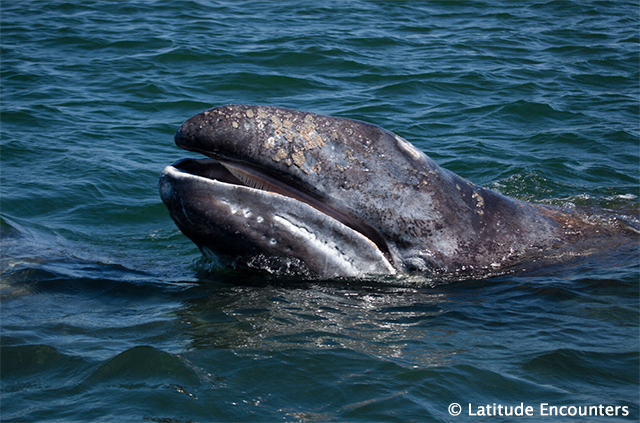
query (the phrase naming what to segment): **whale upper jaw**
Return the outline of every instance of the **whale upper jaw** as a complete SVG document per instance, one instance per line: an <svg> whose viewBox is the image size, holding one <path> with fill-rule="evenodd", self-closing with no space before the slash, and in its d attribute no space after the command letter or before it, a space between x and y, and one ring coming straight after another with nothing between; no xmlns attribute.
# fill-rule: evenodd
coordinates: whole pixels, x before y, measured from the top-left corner
<svg viewBox="0 0 640 423"><path fill-rule="evenodd" d="M184 159L164 168L159 181L160 196L180 230L192 240L205 255L213 253L218 256L229 257L244 264L268 270L324 277L352 277L370 274L395 274L396 270L375 242L353 228L359 225L355 218L332 208L313 196L245 165L211 159Z"/></svg>

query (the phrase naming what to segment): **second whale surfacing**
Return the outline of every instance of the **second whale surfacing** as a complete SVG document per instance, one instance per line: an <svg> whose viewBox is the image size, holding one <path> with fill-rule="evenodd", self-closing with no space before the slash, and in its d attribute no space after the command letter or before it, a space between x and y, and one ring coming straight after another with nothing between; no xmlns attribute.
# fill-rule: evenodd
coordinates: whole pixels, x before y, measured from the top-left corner
<svg viewBox="0 0 640 423"><path fill-rule="evenodd" d="M478 186L440 166L404 139L375 125L353 120L267 106L227 105L206 110L187 120L177 131L175 141L179 147L206 155L204 159L183 159L164 169L159 182L160 194L178 228L197 245L204 254L229 258L234 263L282 273L325 278L418 272L465 277L483 277L508 272L518 266L545 258L583 254L628 235L636 242L635 230L620 221L606 223L579 213L518 201Z"/></svg>

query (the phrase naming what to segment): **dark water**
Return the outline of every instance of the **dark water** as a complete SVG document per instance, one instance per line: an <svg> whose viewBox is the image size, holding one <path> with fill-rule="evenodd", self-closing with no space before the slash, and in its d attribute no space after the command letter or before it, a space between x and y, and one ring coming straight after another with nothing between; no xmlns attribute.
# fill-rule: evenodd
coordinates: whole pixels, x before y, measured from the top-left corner
<svg viewBox="0 0 640 423"><path fill-rule="evenodd" d="M174 226L157 194L157 177L164 166L188 154L173 146L173 134L181 122L205 108L228 103L269 104L358 119L378 124L405 137L445 167L473 181L522 200L610 210L634 220L639 208L640 7L636 1L445 2L319 1L260 2L156 1L109 2L97 0L78 2L3 1L1 7L2 148L1 183L2 284L1 289L1 416L3 421L512 421L508 418L470 417L483 404L532 406L534 415L526 421L637 421L639 417L639 280L637 244L522 274L447 284L418 275L387 280L299 281L213 268ZM540 403L558 406L618 406L618 416L542 416ZM462 404L462 414L454 418L447 409L452 402Z"/></svg>

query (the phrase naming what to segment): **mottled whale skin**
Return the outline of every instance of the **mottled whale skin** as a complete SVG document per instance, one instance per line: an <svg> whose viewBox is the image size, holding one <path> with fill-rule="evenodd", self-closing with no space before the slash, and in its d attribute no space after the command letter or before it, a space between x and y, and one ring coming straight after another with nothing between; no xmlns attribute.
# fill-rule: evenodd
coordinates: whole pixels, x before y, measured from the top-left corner
<svg viewBox="0 0 640 423"><path fill-rule="evenodd" d="M478 277L505 272L524 262L535 261L552 250L607 231L589 224L577 214L515 200L476 185L443 168L404 139L375 125L353 120L267 106L228 105L204 111L187 120L177 131L175 141L179 147L206 155L206 159L184 159L164 168L159 182L160 194L178 228L205 253L230 258L255 267L289 266L294 271L325 278L374 274L392 274L417 271Z"/></svg>

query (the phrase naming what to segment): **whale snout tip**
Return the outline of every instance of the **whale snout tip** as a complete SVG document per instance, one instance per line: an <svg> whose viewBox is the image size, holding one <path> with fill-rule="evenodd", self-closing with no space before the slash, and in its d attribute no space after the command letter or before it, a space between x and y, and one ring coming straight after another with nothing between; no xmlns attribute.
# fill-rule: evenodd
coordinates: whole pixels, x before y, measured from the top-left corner
<svg viewBox="0 0 640 423"><path fill-rule="evenodd" d="M190 150L190 146L194 146L198 138L198 134L206 133L203 129L205 125L210 125L210 123L205 121L206 116L201 113L190 118L181 125L177 130L174 136L174 141L177 146L183 149Z"/></svg>
<svg viewBox="0 0 640 423"><path fill-rule="evenodd" d="M183 133L182 126L180 126L176 132L174 136L174 141L175 143L179 148L180 144L180 143L183 137Z"/></svg>

